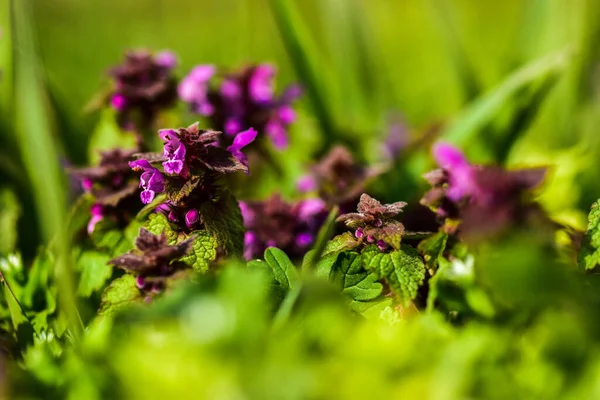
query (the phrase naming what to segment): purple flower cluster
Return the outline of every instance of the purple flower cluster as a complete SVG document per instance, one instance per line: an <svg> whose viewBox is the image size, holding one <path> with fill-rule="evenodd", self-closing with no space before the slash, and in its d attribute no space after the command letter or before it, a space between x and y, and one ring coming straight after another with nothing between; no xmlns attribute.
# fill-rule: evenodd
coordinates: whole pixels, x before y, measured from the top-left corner
<svg viewBox="0 0 600 400"><path fill-rule="evenodd" d="M278 194L264 201L240 202L240 206L244 220L244 224L247 230L245 237L244 258L249 259L261 257L265 249L269 247L278 247L291 257L301 257L309 248L314 241L317 231L326 217L328 211L325 203L319 199L308 199L293 203L285 202Z"/></svg>
<svg viewBox="0 0 600 400"><path fill-rule="evenodd" d="M136 215L140 208L137 200L138 188L136 175L132 172L129 166L134 151L114 150L102 152L99 165L87 168L71 169L72 174L80 180L83 190L93 196L95 203L91 209L91 217L87 228L88 234L92 234L97 224L106 217L120 226L125 226Z"/></svg>
<svg viewBox="0 0 600 400"><path fill-rule="evenodd" d="M218 145L221 133L217 131L200 130L197 123L185 128L159 130L159 136L164 142L163 153L148 153L140 155L140 159L130 162L129 166L135 171L141 172L138 186L142 188L140 195L141 203L150 204L159 193L166 193L166 200L157 207L157 211L164 213L172 223L177 223L184 230L196 229L201 220L198 208L202 203L216 197L219 187L219 178L226 174L238 171L248 172L247 158L241 150L255 139L257 132L251 128L236 135L231 146L226 149Z"/></svg>
<svg viewBox="0 0 600 400"><path fill-rule="evenodd" d="M380 172L375 169L366 167L359 164L353 157L349 150L342 146L336 146L330 152L311 168L311 172L298 180L297 185L298 190L304 193L308 192L317 191L320 198L324 199L328 205L339 205L342 212L348 212L354 209L361 193L363 193L369 180L374 177Z"/></svg>
<svg viewBox="0 0 600 400"><path fill-rule="evenodd" d="M176 57L171 52L163 52L154 56L148 51L132 51L125 54L125 62L111 69L110 74L114 81L114 88L110 96L110 105L117 111L118 121L121 126L128 129L140 129L150 126L155 119L159 111L173 105L177 98L177 82L171 72L177 63Z"/></svg>
<svg viewBox="0 0 600 400"><path fill-rule="evenodd" d="M426 174L425 179L433 186L421 200L421 204L428 206L441 217L460 222L460 230L464 233L492 233L500 230L511 223L520 222L539 211L538 206L531 202L531 190L536 188L543 182L546 172L546 168L536 168L516 170L507 170L497 167L470 164L461 152L453 146L439 142L433 149L434 158L440 168ZM447 229L454 230L457 224L447 224Z"/></svg>
<svg viewBox="0 0 600 400"><path fill-rule="evenodd" d="M109 264L117 266L135 275L138 288L148 295L151 300L151 296L161 292L164 288L169 278L178 272L185 272L187 265L177 261L190 250L194 237L191 237L175 245L169 245L165 234L155 235L142 227L135 242L137 248L110 261Z"/></svg>
<svg viewBox="0 0 600 400"><path fill-rule="evenodd" d="M226 133L223 139L229 142L238 133L251 127L255 127L260 132L265 132L270 138L275 147L284 148L288 145L287 127L295 121L296 115L290 104L301 95L301 91L298 86L290 86L278 98L275 94L273 82L276 74L275 68L268 64L260 64L244 68L238 72L220 75L220 82L213 84L213 80L218 74L216 68L211 65L200 65L194 68L180 83L178 89L179 95L182 100L188 103L193 111L209 118L213 127Z"/></svg>

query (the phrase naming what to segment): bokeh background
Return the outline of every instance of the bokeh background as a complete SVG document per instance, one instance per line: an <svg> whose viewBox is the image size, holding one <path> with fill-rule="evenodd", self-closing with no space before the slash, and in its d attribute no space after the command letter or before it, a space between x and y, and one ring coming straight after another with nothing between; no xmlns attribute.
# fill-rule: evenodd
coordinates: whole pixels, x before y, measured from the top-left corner
<svg viewBox="0 0 600 400"><path fill-rule="evenodd" d="M600 196L599 174L595 165L600 149L597 130L600 120L600 4L593 0L511 0L500 2L476 2L464 0L297 0L279 1L257 0L46 0L28 2L28 23L35 55L36 72L54 148L60 159L79 165L88 163L99 146L93 140L100 114L85 112L86 106L98 91L107 84L107 68L120 62L124 50L143 47L154 50L170 49L179 56L178 76L183 76L197 63L213 63L232 68L247 62L272 62L279 68L278 86L311 77L306 98L300 104L302 118L293 130L292 155L318 153L319 143L347 142L365 159L374 160L374 149L388 133L391 120L401 118L415 141L437 126L436 133L464 148L472 160L513 165L552 165L552 172L541 200L554 217L582 229L589 205ZM16 30L10 19L9 0L2 0L0 53L3 67L2 95L5 120L12 119L11 106L18 104L11 78L18 87L19 61L11 58L11 36ZM19 168L26 160L26 142L15 139L18 129L3 129L4 165L15 159L2 175L4 187L19 186L19 180L43 181L36 166ZM414 178L426 169L423 159L411 162L408 168ZM28 202L26 189L16 190L19 201ZM37 141L33 128L27 128L28 142ZM398 197L405 188L398 185L389 197ZM319 113L319 98L326 111ZM407 175L399 170L397 181ZM420 151L427 155L427 146L423 145ZM35 112L26 117L36 119Z"/></svg>

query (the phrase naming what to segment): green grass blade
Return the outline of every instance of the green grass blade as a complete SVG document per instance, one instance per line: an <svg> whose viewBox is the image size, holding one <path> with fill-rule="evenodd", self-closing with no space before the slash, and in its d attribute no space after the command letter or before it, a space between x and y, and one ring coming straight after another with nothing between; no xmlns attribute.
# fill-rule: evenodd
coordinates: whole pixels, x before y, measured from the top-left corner
<svg viewBox="0 0 600 400"><path fill-rule="evenodd" d="M19 50L14 52L15 64L15 125L25 169L32 183L34 197L44 239L48 242L53 241L56 247L57 259L55 270L57 282L59 288L62 311L66 314L72 334L77 338L81 332L81 321L76 307L75 288L66 229L67 216L64 183L60 167L57 146L53 139L51 128L51 121L47 106L42 76L40 72L30 14L30 0L13 0L12 5L15 39L14 48Z"/></svg>
<svg viewBox="0 0 600 400"><path fill-rule="evenodd" d="M324 147L329 148L336 140L341 140L334 118L334 114L330 108L328 98L330 93L325 86L332 80L327 79L328 72L323 63L318 62L319 52L306 26L300 16L294 1L290 0L270 0L268 1L283 40L298 76L307 89L307 94L319 122L324 138Z"/></svg>
<svg viewBox="0 0 600 400"><path fill-rule="evenodd" d="M470 104L441 135L441 139L448 141L460 146L466 146L476 139L482 129L496 117L511 98L521 90L534 82L539 82L543 80L554 79L563 72L570 59L570 51L564 50L534 61L515 71L496 87L489 92L479 97Z"/></svg>

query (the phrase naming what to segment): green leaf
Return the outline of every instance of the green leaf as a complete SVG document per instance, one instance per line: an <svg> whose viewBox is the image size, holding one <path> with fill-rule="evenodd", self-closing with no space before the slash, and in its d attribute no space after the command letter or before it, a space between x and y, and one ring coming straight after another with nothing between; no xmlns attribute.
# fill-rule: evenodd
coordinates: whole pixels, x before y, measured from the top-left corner
<svg viewBox="0 0 600 400"><path fill-rule="evenodd" d="M378 274L364 270L362 260L360 253L354 252L344 252L339 254L330 273L330 280L339 286L342 292L353 300L363 302L373 300L381 295L383 287L378 278Z"/></svg>
<svg viewBox="0 0 600 400"><path fill-rule="evenodd" d="M180 260L192 267L197 271L203 273L207 272L209 268L209 261L215 260L218 246L214 238L205 230L192 232L192 235L197 235L188 254L181 258Z"/></svg>
<svg viewBox="0 0 600 400"><path fill-rule="evenodd" d="M365 269L374 273L378 276L378 279L382 279L392 272L394 267L389 253L382 253L376 245L370 245L365 247L361 253L361 257L363 265Z"/></svg>
<svg viewBox="0 0 600 400"><path fill-rule="evenodd" d="M286 291L294 287L298 280L298 274L296 268L285 253L281 250L275 247L271 247L265 250L264 255L265 262L267 263L272 270L275 279Z"/></svg>
<svg viewBox="0 0 600 400"><path fill-rule="evenodd" d="M221 194L217 202L204 202L199 209L203 223L207 231L214 236L219 246L224 250L227 255L241 257L244 245L244 230L243 220L237 200L229 191L225 190Z"/></svg>
<svg viewBox="0 0 600 400"><path fill-rule="evenodd" d="M0 254L7 254L15 250L18 237L17 224L21 212L21 208L17 197L12 190L5 188L0 188Z"/></svg>
<svg viewBox="0 0 600 400"><path fill-rule="evenodd" d="M133 304L142 300L142 294L136 285L136 280L134 276L130 274L126 274L115 280L106 288L102 296L102 299L99 311L99 315L111 315Z"/></svg>
<svg viewBox="0 0 600 400"><path fill-rule="evenodd" d="M436 269L437 267L439 257L443 254L447 244L448 236L446 232L440 231L433 235L421 241L417 247L420 252L423 256L425 260L426 264L429 268Z"/></svg>
<svg viewBox="0 0 600 400"><path fill-rule="evenodd" d="M87 193L79 197L71 209L68 222L68 227L69 235L72 237L84 229L87 225L91 217L91 208L94 203L94 198L91 194Z"/></svg>
<svg viewBox="0 0 600 400"><path fill-rule="evenodd" d="M355 238L353 234L349 232L345 232L342 234L336 236L331 240L326 245L322 255L325 256L332 254L354 249L356 247L360 244Z"/></svg>
<svg viewBox="0 0 600 400"><path fill-rule="evenodd" d="M593 270L600 262L600 201L596 201L592 206L588 218L588 224L580 252L578 258L579 267L586 270Z"/></svg>
<svg viewBox="0 0 600 400"><path fill-rule="evenodd" d="M412 300L416 297L418 289L423 283L425 278L425 266L417 250L410 246L406 245L402 245L400 250L389 253L389 256L393 264L393 270L390 274L386 276L386 281L389 285L396 296L401 303L406 303Z"/></svg>
<svg viewBox="0 0 600 400"><path fill-rule="evenodd" d="M76 263L77 268L81 273L77 291L78 296L88 297L94 292L102 289L107 280L111 277L113 269L110 265L107 264L111 258L108 254L95 251L84 251L79 257Z"/></svg>
<svg viewBox="0 0 600 400"><path fill-rule="evenodd" d="M172 228L166 216L161 213L155 213L150 215L148 220L145 224L145 228L152 233L156 235L159 235L164 232L170 245L176 244L178 240L178 235Z"/></svg>

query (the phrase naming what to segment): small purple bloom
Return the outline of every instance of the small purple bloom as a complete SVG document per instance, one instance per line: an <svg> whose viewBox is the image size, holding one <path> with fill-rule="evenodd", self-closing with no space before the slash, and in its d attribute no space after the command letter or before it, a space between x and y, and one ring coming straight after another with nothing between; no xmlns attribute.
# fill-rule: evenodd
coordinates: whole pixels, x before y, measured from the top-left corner
<svg viewBox="0 0 600 400"><path fill-rule="evenodd" d="M271 139L275 148L280 149L284 149L288 146L288 141L287 132L283 123L277 118L273 118L267 123L265 127L265 131Z"/></svg>
<svg viewBox="0 0 600 400"><path fill-rule="evenodd" d="M299 205L298 212L298 216L299 220L303 221L307 221L313 218L314 216L327 210L326 204L323 200L318 198L309 199L302 201Z"/></svg>
<svg viewBox="0 0 600 400"><path fill-rule="evenodd" d="M112 106L115 110L119 111L123 110L126 106L127 102L125 96L122 95L117 93L112 96L110 101Z"/></svg>
<svg viewBox="0 0 600 400"><path fill-rule="evenodd" d="M373 236L372 235L368 235L367 238L366 238L369 243L373 243L375 241Z"/></svg>
<svg viewBox="0 0 600 400"><path fill-rule="evenodd" d="M448 189L446 194L449 199L456 202L468 195L473 194L476 189L476 184L474 178L473 167L466 159L460 150L446 143L437 143L433 149L433 154L436 161L441 168L447 171L448 175Z"/></svg>
<svg viewBox="0 0 600 400"><path fill-rule="evenodd" d="M380 251L384 251L387 247L387 245L383 240L379 240L378 242L377 240L377 247L378 247Z"/></svg>
<svg viewBox="0 0 600 400"><path fill-rule="evenodd" d="M81 184L84 191L88 192L92 190L93 186L93 182L90 178L86 178L81 181Z"/></svg>
<svg viewBox="0 0 600 400"><path fill-rule="evenodd" d="M313 235L307 232L304 232L297 235L296 240L296 245L301 248L305 248L311 245L314 239Z"/></svg>
<svg viewBox="0 0 600 400"><path fill-rule="evenodd" d="M149 204L154 198L156 193L164 192L164 177L160 171L152 166L148 161L143 159L141 160L137 160L129 163L130 167L135 171L143 170L144 171L140 177L140 186L144 189L140 195L141 201L145 204Z"/></svg>
<svg viewBox="0 0 600 400"><path fill-rule="evenodd" d="M145 278L142 276L138 276L136 279L136 285L139 289L143 289L145 286Z"/></svg>
<svg viewBox="0 0 600 400"><path fill-rule="evenodd" d="M278 116L280 121L284 124L288 125L292 123L296 120L296 113L291 106L287 105L283 105L279 108L278 112Z"/></svg>
<svg viewBox="0 0 600 400"><path fill-rule="evenodd" d="M167 69L172 69L176 67L177 65L177 59L174 53L173 53L169 51L164 51L159 53L155 56L155 60L158 65Z"/></svg>
<svg viewBox="0 0 600 400"><path fill-rule="evenodd" d="M248 206L245 202L241 201L240 200L239 205L244 224L250 224L254 223L255 218L256 214L252 208Z"/></svg>
<svg viewBox="0 0 600 400"><path fill-rule="evenodd" d="M269 104L273 99L274 92L273 85L273 79L276 72L274 66L267 64L260 64L254 69L249 82L249 90L250 96L257 104Z"/></svg>
<svg viewBox="0 0 600 400"><path fill-rule="evenodd" d="M220 93L226 98L230 100L234 100L240 98L242 94L242 89L237 81L230 79L225 79L221 84L220 89Z"/></svg>
<svg viewBox="0 0 600 400"><path fill-rule="evenodd" d="M364 233L363 234L363 229L361 228L357 228L359 229L356 229L355 233L355 237L360 239L361 238L363 237Z"/></svg>
<svg viewBox="0 0 600 400"><path fill-rule="evenodd" d="M199 213L196 209L191 209L186 213L185 218L185 222L188 228L190 228L198 222L200 218L200 214Z"/></svg>
<svg viewBox="0 0 600 400"><path fill-rule="evenodd" d="M244 147L251 143L255 139L257 135L257 131L252 128L248 129L248 130L241 132L235 136L232 145L226 149L231 152L234 157L239 160L240 163L247 167L248 165L248 161L247 156L240 150Z"/></svg>
<svg viewBox="0 0 600 400"><path fill-rule="evenodd" d="M240 132L241 128L241 123L238 117L231 117L226 120L224 128L224 133L228 135L228 136L232 136Z"/></svg>
<svg viewBox="0 0 600 400"><path fill-rule="evenodd" d="M173 130L168 129L164 130L160 130L159 133L160 138L165 141L163 153L164 157L168 159L162 164L166 173L173 175L179 175L183 171L186 152L186 148Z"/></svg>
<svg viewBox="0 0 600 400"><path fill-rule="evenodd" d="M97 223L101 221L103 218L103 206L99 204L94 204L91 208L91 214L92 216L89 222L88 221L87 230L87 231L90 236L93 232Z"/></svg>
<svg viewBox="0 0 600 400"><path fill-rule="evenodd" d="M208 83L215 73L215 67L212 65L199 65L192 70L189 75L184 78L179 85L178 90L179 97L184 101L188 103L191 103L195 111L202 115L208 116L214 112L214 108L208 101L207 97L208 87Z"/></svg>
<svg viewBox="0 0 600 400"><path fill-rule="evenodd" d="M299 191L303 193L304 193L316 190L318 188L318 184L315 178L311 175L305 175L300 178L297 182L296 186Z"/></svg>

